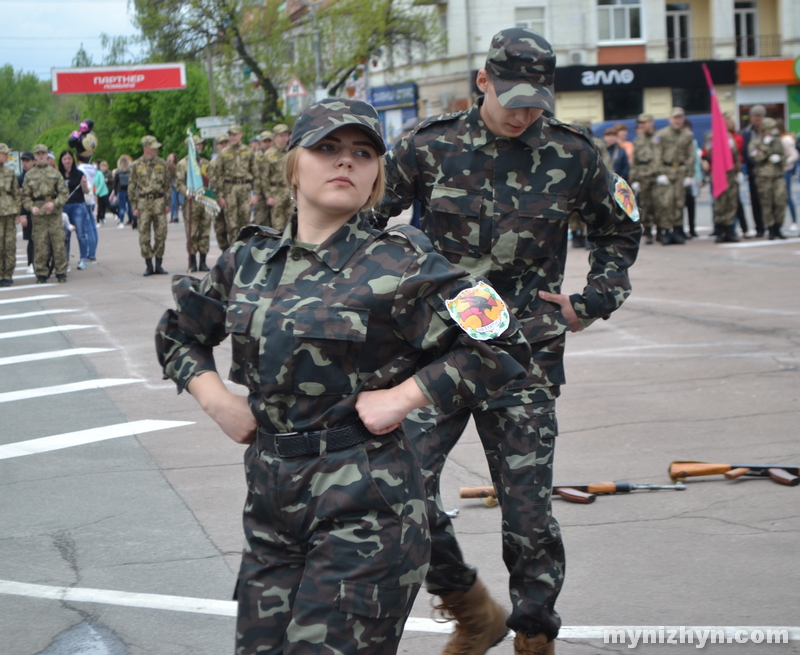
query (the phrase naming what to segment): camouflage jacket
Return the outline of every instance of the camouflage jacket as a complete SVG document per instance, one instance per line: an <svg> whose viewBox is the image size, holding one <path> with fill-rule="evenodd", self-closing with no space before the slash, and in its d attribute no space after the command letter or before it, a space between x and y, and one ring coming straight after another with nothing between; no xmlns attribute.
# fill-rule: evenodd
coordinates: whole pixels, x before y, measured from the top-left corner
<svg viewBox="0 0 800 655"><path fill-rule="evenodd" d="M54 203L54 210L50 215L56 215L60 216L62 209L68 198L68 188L66 182L58 170L47 165L38 163L26 173L23 185L23 208L29 211L34 207L40 208L49 201Z"/></svg>
<svg viewBox="0 0 800 655"><path fill-rule="evenodd" d="M633 143L633 159L631 167L631 182L635 181L642 182L654 179L657 174L657 162L656 143L654 134L639 134Z"/></svg>
<svg viewBox="0 0 800 655"><path fill-rule="evenodd" d="M657 174L677 175L683 177L693 175L695 151L694 141L691 133L684 129L676 130L669 125L656 132L654 140Z"/></svg>
<svg viewBox="0 0 800 655"><path fill-rule="evenodd" d="M754 174L759 177L780 177L784 176L785 151L778 135L759 135L753 137L748 145L748 149L750 157L754 162ZM772 155L780 155L780 161L776 163L768 161Z"/></svg>
<svg viewBox="0 0 800 655"><path fill-rule="evenodd" d="M0 163L0 216L17 216L20 212L20 193L18 179L16 174L12 168Z"/></svg>
<svg viewBox="0 0 800 655"><path fill-rule="evenodd" d="M188 156L181 159L176 166L176 188L179 194L186 196L187 188L186 184L188 167ZM209 161L202 157L198 157L198 163L201 170L201 174L207 173L208 169Z"/></svg>
<svg viewBox="0 0 800 655"><path fill-rule="evenodd" d="M260 425L271 432L314 430L355 422L355 398L360 391L393 387L413 375L429 400L448 412L464 406L477 406L514 378L524 376L531 352L512 316L508 327L497 339L474 341L451 317L444 303L472 285L465 272L449 264L417 230L405 227L382 233L370 228L364 215L356 215L325 242L315 247L292 241L294 216L283 234L269 228L248 225L202 281L186 276L174 277L173 290L178 310L167 310L157 328L156 349L165 374L183 389L195 374L215 370L212 348L232 334L232 366L229 379L248 388L251 408Z"/></svg>
<svg viewBox="0 0 800 655"><path fill-rule="evenodd" d="M266 198L284 195L288 195L288 189L285 178L285 162L288 148L282 150L272 146L265 152L260 164L260 191Z"/></svg>
<svg viewBox="0 0 800 655"><path fill-rule="evenodd" d="M166 161L157 156L150 160L146 160L142 157L136 160L131 164L128 191L132 207L136 210L140 200L150 196L155 197L167 198L171 191L171 182Z"/></svg>
<svg viewBox="0 0 800 655"><path fill-rule="evenodd" d="M590 138L579 128L565 125L553 119L539 119L518 138L495 138L479 117L480 100L470 109L427 121L387 152L387 190L378 219L382 223L418 199L422 205L422 227L436 249L472 275L484 276L512 307L534 352L534 364L524 387L548 389L545 397L553 397L564 380L563 351L568 324L558 305L540 299L538 290L561 293L567 252L568 218L574 212L588 224L589 239L594 245L586 288L570 298L576 313L586 325L618 308L631 291L626 269L636 260L641 226L630 219L614 199L615 175L607 170Z"/></svg>
<svg viewBox="0 0 800 655"><path fill-rule="evenodd" d="M210 183L216 195L224 197L224 190L235 184L246 184L253 185L258 176L260 166L253 150L246 145L240 144L226 146L216 157L217 162L214 167Z"/></svg>

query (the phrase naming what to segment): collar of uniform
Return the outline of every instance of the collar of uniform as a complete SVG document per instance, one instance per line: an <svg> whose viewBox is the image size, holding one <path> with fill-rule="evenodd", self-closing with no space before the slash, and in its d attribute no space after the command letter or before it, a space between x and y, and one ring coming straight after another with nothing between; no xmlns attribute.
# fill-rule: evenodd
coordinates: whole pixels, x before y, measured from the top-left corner
<svg viewBox="0 0 800 655"><path fill-rule="evenodd" d="M354 216L330 237L321 244L315 253L331 270L338 272L343 268L353 255L370 235L366 213L360 212Z"/></svg>
<svg viewBox="0 0 800 655"><path fill-rule="evenodd" d="M476 150L489 143L498 139L488 128L480 116L480 108L483 103L483 97L479 97L475 102L467 115L467 122L469 141L465 145L470 147L471 150ZM517 139L526 145L532 148L538 147L541 141L543 119L541 116L521 134Z"/></svg>

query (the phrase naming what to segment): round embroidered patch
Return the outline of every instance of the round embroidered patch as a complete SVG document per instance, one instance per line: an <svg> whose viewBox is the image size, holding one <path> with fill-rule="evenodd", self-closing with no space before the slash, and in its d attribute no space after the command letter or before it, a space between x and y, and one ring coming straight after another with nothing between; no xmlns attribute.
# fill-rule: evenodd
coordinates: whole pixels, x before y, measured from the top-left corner
<svg viewBox="0 0 800 655"><path fill-rule="evenodd" d="M454 321L472 338L478 340L488 340L498 337L508 328L510 321L510 314L503 300L492 287L481 281L478 285L461 291L455 298L447 301L447 308Z"/></svg>
<svg viewBox="0 0 800 655"><path fill-rule="evenodd" d="M638 222L640 217L634 194L631 188L623 178L617 176L614 193L614 197L617 203L634 222Z"/></svg>

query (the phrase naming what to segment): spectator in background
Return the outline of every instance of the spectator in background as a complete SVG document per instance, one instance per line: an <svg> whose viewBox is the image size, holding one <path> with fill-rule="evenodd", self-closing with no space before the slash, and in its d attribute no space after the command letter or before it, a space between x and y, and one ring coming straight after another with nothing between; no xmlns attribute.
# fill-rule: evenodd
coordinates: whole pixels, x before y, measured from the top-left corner
<svg viewBox="0 0 800 655"><path fill-rule="evenodd" d="M685 206L687 210L688 218L689 231L686 235L687 238L696 238L698 235L696 231L696 206L695 199L699 195L700 189L703 184L703 172L701 166L702 151L699 146L692 130L692 125L690 119L685 119L684 128L691 136L695 153L694 160L694 167L690 175L686 177L684 181L685 195Z"/></svg>
<svg viewBox="0 0 800 655"><path fill-rule="evenodd" d="M766 115L766 109L761 103L750 108L749 123L742 131L744 159L748 181L753 216L756 232L755 237L764 237L765 229L755 172L756 164L751 155L750 141L759 135L762 122Z"/></svg>
<svg viewBox="0 0 800 655"><path fill-rule="evenodd" d="M628 182L630 175L630 166L628 156L626 152L618 143L617 126L606 129L603 138L606 144L611 162L613 171Z"/></svg>
<svg viewBox="0 0 800 655"><path fill-rule="evenodd" d="M88 193L89 183L84 173L75 166L75 160L70 150L63 150L59 157L58 169L65 180L67 184L68 197L62 209L68 216L70 223L74 226L79 245L80 260L76 269L85 270L88 266L88 249L89 243L88 224L94 220L90 215L84 197ZM69 261L71 237L66 244L66 254L67 262Z"/></svg>
<svg viewBox="0 0 800 655"><path fill-rule="evenodd" d="M98 170L95 179L95 186L97 198L97 222L105 224L105 217L109 210L110 206L110 190L113 186L113 179L111 173L108 168L108 163L103 160L98 160Z"/></svg>
<svg viewBox="0 0 800 655"><path fill-rule="evenodd" d="M135 230L137 226L137 222L130 203L128 195L128 188L130 176L131 157L123 153L118 160L117 169L113 177L113 189L118 206L119 228L124 227L125 223L124 219L127 211L128 219L128 223Z"/></svg>
<svg viewBox="0 0 800 655"><path fill-rule="evenodd" d="M628 127L622 123L617 123L614 127L617 134L617 143L625 152L628 158L629 163L631 163L633 159L633 142L628 140Z"/></svg>
<svg viewBox="0 0 800 655"><path fill-rule="evenodd" d="M790 232L797 232L797 215L792 196L791 182L794 174L796 164L800 158L796 145L794 136L785 130L783 122L779 120L778 127L780 134L780 139L783 146L786 158L784 166L784 174L787 190L787 200L792 222Z"/></svg>
<svg viewBox="0 0 800 655"><path fill-rule="evenodd" d="M90 220L87 226L88 250L88 260L92 262L96 261L96 252L98 241L97 223L95 219L95 213L96 207L94 183L97 172L97 166L90 162L82 162L77 164L77 168L85 175L89 185L89 193L85 195L85 200Z"/></svg>
<svg viewBox="0 0 800 655"><path fill-rule="evenodd" d="M23 224L22 233L23 239L28 242L27 249L27 274L34 274L34 244L32 234L32 216L30 211L23 208L21 215L26 217L27 221ZM18 177L19 187L23 187L25 175L34 166L34 154L28 151L23 151L20 156L22 170Z"/></svg>

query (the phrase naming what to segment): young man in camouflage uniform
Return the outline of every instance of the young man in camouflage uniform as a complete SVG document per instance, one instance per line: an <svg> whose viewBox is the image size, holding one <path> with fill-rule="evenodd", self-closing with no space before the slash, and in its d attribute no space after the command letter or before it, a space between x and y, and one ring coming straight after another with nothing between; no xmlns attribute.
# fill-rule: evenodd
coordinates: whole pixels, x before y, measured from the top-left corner
<svg viewBox="0 0 800 655"><path fill-rule="evenodd" d="M266 203L271 207L271 226L279 231L283 230L293 210L290 192L285 180L285 164L291 132L286 124L278 124L273 127L273 146L264 154L264 167L261 181L263 194L266 198Z"/></svg>
<svg viewBox="0 0 800 655"><path fill-rule="evenodd" d="M206 262L206 257L209 250L210 218L205 208L197 199L193 198L190 203L184 202L184 211L191 204L191 213L185 216L184 222L187 238L190 242L190 252L191 262L189 268L190 272L201 271L205 272L210 270ZM187 192L188 155L179 161L176 167L176 185L178 192L186 198ZM195 134L193 140L198 153L201 151L203 140ZM198 155L197 161L201 170L209 164L208 160Z"/></svg>
<svg viewBox="0 0 800 655"><path fill-rule="evenodd" d="M222 149L218 156L219 160L213 170L213 176L210 181L218 204L225 211L228 228L228 243L234 243L240 230L250 223L250 208L258 204L258 195L252 195L254 184L258 176L259 169L255 154L251 148L241 143L243 129L238 125L231 125L228 130L228 146Z"/></svg>
<svg viewBox="0 0 800 655"><path fill-rule="evenodd" d="M58 282L66 282L67 260L63 225L61 216L62 208L68 198L67 186L59 171L48 164L48 149L46 145L39 144L34 147L35 166L27 172L23 183L22 202L24 209L29 210L34 218L33 235L37 283L46 283L49 276L48 257L51 248L54 261L54 269Z"/></svg>
<svg viewBox="0 0 800 655"><path fill-rule="evenodd" d="M227 222L224 209L220 208L213 222L217 243L221 250L225 250L229 247ZM227 135L220 135L215 138L215 149L216 153L212 158L207 169L208 173L209 183L213 191L213 179L216 174L215 170L219 163L219 154L228 144Z"/></svg>
<svg viewBox="0 0 800 655"><path fill-rule="evenodd" d="M661 245L684 244L686 239L683 227L683 209L685 205L686 188L692 178L695 158L694 141L691 133L684 129L685 115L683 108L674 107L671 112L668 125L657 132L655 138L656 181L654 195L656 222L662 233Z"/></svg>
<svg viewBox="0 0 800 655"><path fill-rule="evenodd" d="M716 243L731 242L739 242L740 240L736 234L736 215L739 204L739 189L738 178L741 173L741 158L735 140L730 132L725 135L728 139L734 163L734 167L726 173L727 181L727 188L719 195L713 198L713 207ZM705 172L711 173L713 142L712 133L708 132L704 146L704 156L701 165ZM727 122L732 119L727 112L725 116Z"/></svg>
<svg viewBox="0 0 800 655"><path fill-rule="evenodd" d="M652 115L647 113L641 113L637 119L637 127L638 135L633 143L633 159L631 169L632 188L637 195L637 200L646 244L653 244L654 206L654 192L656 176L656 154L654 119Z"/></svg>
<svg viewBox="0 0 800 655"><path fill-rule="evenodd" d="M259 172L258 179L262 180L265 173L265 152L272 146L273 140L273 133L268 130L260 132L259 139L259 149L255 152ZM263 191L259 193L258 200L253 211L253 221L255 225L270 226L270 220L271 208L267 203L267 198Z"/></svg>
<svg viewBox="0 0 800 655"><path fill-rule="evenodd" d="M750 141L748 148L748 155L754 163L754 172L764 225L768 232L770 239L786 239L781 230L784 221L788 198L784 175L785 152L780 139L780 134L775 119L766 116L762 121L759 134Z"/></svg>
<svg viewBox="0 0 800 655"><path fill-rule="evenodd" d="M17 175L11 167L6 165L10 151L9 147L4 143L0 143L0 286L4 287L13 285L13 274L16 263L16 226L19 220L20 210L20 199Z"/></svg>
<svg viewBox="0 0 800 655"><path fill-rule="evenodd" d="M440 253L473 275L485 276L511 307L533 349L533 363L525 381L515 383L475 411L463 406L448 414L422 410L407 422L409 431L426 432L425 447L418 453L431 502L432 560L426 583L429 591L441 597L441 608L457 620L456 630L444 652L480 655L504 637L509 627L517 633L513 648L518 655L551 654L562 621L553 607L564 578L564 554L559 527L551 512L552 468L556 433L555 401L564 382L563 354L566 332L580 330L617 309L630 292L627 270L636 258L641 231L631 189L607 170L586 131L545 116L553 114L555 59L551 45L536 33L515 27L494 36L485 69L478 72L477 85L485 94L471 109L428 120L397 144L387 156L387 191L378 221L383 222L418 200L424 205L422 228ZM473 416L481 438L502 512L504 561L510 573L511 616L489 596L475 569L465 563L437 491L444 460ZM581 292L566 296L561 289L564 276L569 216L576 212L586 221L592 246L588 284Z"/></svg>
<svg viewBox="0 0 800 655"><path fill-rule="evenodd" d="M171 209L168 200L171 190L171 184L167 162L158 156L158 149L162 146L154 136L149 135L142 138L143 156L132 163L128 191L133 212L138 224L139 239L141 254L146 263L145 276L156 274L167 274L162 265L167 233L167 215ZM151 227L154 238L151 243ZM155 255L155 268L152 260Z"/></svg>

